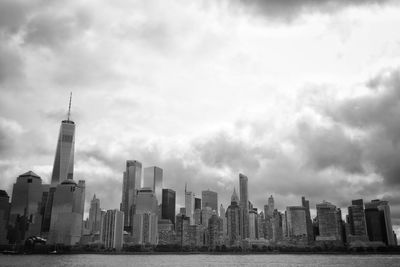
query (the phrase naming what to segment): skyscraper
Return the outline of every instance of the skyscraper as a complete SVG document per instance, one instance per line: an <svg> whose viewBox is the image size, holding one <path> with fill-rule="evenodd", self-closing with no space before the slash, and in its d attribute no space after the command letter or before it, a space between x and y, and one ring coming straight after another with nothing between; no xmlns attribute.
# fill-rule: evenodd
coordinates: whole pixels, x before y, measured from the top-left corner
<svg viewBox="0 0 400 267"><path fill-rule="evenodd" d="M228 238L229 246L237 246L240 244L241 236L240 237L241 229L240 225L241 215L240 208L238 204L239 204L239 199L236 193L236 192L235 188L231 197L231 203L226 212L227 224L227 234Z"/></svg>
<svg viewBox="0 0 400 267"><path fill-rule="evenodd" d="M137 244L157 244L158 240L158 220L157 211L158 209L157 200L153 191L151 188L143 188L138 191L137 197L135 213L133 217L133 230L132 230L136 245Z"/></svg>
<svg viewBox="0 0 400 267"><path fill-rule="evenodd" d="M19 243L29 236L36 235L40 235L41 231L42 215L40 214L41 204L43 192L45 189L42 184L42 180L38 175L31 171L28 171L18 177L16 182L13 187L11 206L9 222L12 228L11 230L13 242Z"/></svg>
<svg viewBox="0 0 400 267"><path fill-rule="evenodd" d="M306 200L304 196L302 196L302 205L305 209L306 215L307 233L309 240L310 241L314 240L314 238L312 222L310 213L310 209L309 200Z"/></svg>
<svg viewBox="0 0 400 267"><path fill-rule="evenodd" d="M325 201L316 205L317 213L319 234L316 238L320 241L325 241L332 240L330 241L338 240L342 240L342 227L341 223L342 219L340 210L335 207L337 206Z"/></svg>
<svg viewBox="0 0 400 267"><path fill-rule="evenodd" d="M367 233L366 225L364 208L363 201L362 199L358 199L356 200L352 200L352 204L348 209L348 221L350 228L350 234L349 238L350 242L352 241L359 240L366 241L368 240Z"/></svg>
<svg viewBox="0 0 400 267"><path fill-rule="evenodd" d="M142 185L141 172L142 174L142 164L135 160L128 160L126 163L126 170L123 174L123 181L122 198L121 209L124 213L124 226L126 230L131 231L133 223L133 216L135 211L136 197L138 191Z"/></svg>
<svg viewBox="0 0 400 267"><path fill-rule="evenodd" d="M0 245L8 244L7 237L8 223L10 208L9 197L6 191L2 190L0 190Z"/></svg>
<svg viewBox="0 0 400 267"><path fill-rule="evenodd" d="M307 230L306 217L306 212L304 207L300 206L290 206L286 208L285 217L285 221L286 229L285 233L288 240L288 241L297 242L301 242L305 243L308 242Z"/></svg>
<svg viewBox="0 0 400 267"><path fill-rule="evenodd" d="M215 192L208 190L204 190L206 191L202 191L202 208L209 207L212 209L210 210L216 211L218 214L218 196L217 192Z"/></svg>
<svg viewBox="0 0 400 267"><path fill-rule="evenodd" d="M71 101L72 93L71 93L68 113L67 120L63 120L61 123L59 134L54 162L51 181L51 185L54 187L55 186L64 180L69 179L73 179L74 167L74 155L75 133L75 123L70 119Z"/></svg>
<svg viewBox="0 0 400 267"><path fill-rule="evenodd" d="M366 223L368 235L370 241L381 241L391 246L395 245L396 241L393 232L391 219L390 208L387 201L382 201L377 199L370 202L365 203L365 213Z"/></svg>
<svg viewBox="0 0 400 267"><path fill-rule="evenodd" d="M91 205L89 211L89 216L88 220L89 228L90 233L93 234L99 231L100 231L101 223L101 217L100 200L94 195L92 200L91 201Z"/></svg>
<svg viewBox="0 0 400 267"><path fill-rule="evenodd" d="M162 207L161 211L162 215L162 219L166 219L170 220L173 225L175 226L175 219L176 199L176 193L174 190L170 189L162 189Z"/></svg>
<svg viewBox="0 0 400 267"><path fill-rule="evenodd" d="M57 185L54 195L51 217L51 221L48 242L50 244L55 244L74 245L80 241L82 230L82 225L84 209L85 195L85 181L81 180L77 183L70 179L62 181L61 184Z"/></svg>
<svg viewBox="0 0 400 267"><path fill-rule="evenodd" d="M194 219L193 215L194 211L194 196L193 192L189 191L187 191L187 188L185 184L185 204L186 216L190 218L190 224L193 225L194 225Z"/></svg>
<svg viewBox="0 0 400 267"><path fill-rule="evenodd" d="M249 211L248 207L249 203L248 194L248 177L242 174L239 174L240 197L241 220L241 232L240 236L244 239L249 237Z"/></svg>
<svg viewBox="0 0 400 267"><path fill-rule="evenodd" d="M100 234L100 241L104 244L105 248L109 248L114 249L118 251L122 249L123 241L124 215L123 212L116 210L107 210L107 211L103 218L102 223Z"/></svg>
<svg viewBox="0 0 400 267"><path fill-rule="evenodd" d="M161 204L162 200L163 177L163 169L160 168L156 166L152 166L154 167L148 167L144 168L143 188L144 187L152 188L154 192L157 199L159 205Z"/></svg>

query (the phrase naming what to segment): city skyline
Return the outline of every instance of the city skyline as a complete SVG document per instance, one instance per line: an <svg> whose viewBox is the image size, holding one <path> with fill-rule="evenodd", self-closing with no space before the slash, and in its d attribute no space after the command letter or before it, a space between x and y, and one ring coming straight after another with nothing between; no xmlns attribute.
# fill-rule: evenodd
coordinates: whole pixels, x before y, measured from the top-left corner
<svg viewBox="0 0 400 267"><path fill-rule="evenodd" d="M234 186L239 194L238 172L248 176L249 200L261 211L273 194L276 209L283 211L287 206L298 205L301 195L309 199L312 217L316 215L315 205L325 200L346 212L351 200L362 198L366 201L377 199L389 201L394 229L400 237L400 208L399 193L400 159L399 138L400 90L399 51L400 33L392 26L400 23L398 2L386 1L376 5L373 1L348 1L333 8L324 1L289 5L247 4L237 1L231 4L222 0L218 4L210 2L190 4L175 1L171 4L149 1L147 5L139 3L99 4L107 11L97 12L100 8L92 3L53 4L45 8L40 1L32 3L7 1L0 3L0 10L15 10L15 17L0 13L0 58L5 59L0 62L0 187L11 196L13 184L18 176L31 170L49 184L52 175L60 121L67 119L68 95L73 90L74 97L71 118L76 124L74 180L86 180L85 217L89 214L90 202L94 194L102 201L103 209L119 209L126 160L138 160L146 167L157 166L163 169L163 187L176 190L177 211L184 206L184 182L197 198L204 189L218 192L218 203L228 207ZM165 8L172 12L164 15Z"/></svg>

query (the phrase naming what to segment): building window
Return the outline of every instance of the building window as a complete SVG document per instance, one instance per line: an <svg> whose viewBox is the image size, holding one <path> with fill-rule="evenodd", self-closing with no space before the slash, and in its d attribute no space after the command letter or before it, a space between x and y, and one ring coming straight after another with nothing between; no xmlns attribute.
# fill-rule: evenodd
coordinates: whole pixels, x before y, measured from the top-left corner
<svg viewBox="0 0 400 267"><path fill-rule="evenodd" d="M27 183L32 183L32 179L31 178L27 180Z"/></svg>
<svg viewBox="0 0 400 267"><path fill-rule="evenodd" d="M63 135L62 138L62 142L66 142L71 143L73 139L73 136L71 135Z"/></svg>

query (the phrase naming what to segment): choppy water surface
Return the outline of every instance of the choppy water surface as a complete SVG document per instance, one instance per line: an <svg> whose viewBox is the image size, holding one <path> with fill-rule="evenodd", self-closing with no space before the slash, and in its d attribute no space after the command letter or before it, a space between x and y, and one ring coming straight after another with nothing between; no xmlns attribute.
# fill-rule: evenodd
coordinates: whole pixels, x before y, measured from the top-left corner
<svg viewBox="0 0 400 267"><path fill-rule="evenodd" d="M127 266L280 266L358 266L362 267L393 266L400 266L400 255L286 255L282 254L272 255L217 255L198 254L194 255L26 255L14 256L0 255L0 266L36 266L40 267L61 266L85 267L104 266L120 267Z"/></svg>

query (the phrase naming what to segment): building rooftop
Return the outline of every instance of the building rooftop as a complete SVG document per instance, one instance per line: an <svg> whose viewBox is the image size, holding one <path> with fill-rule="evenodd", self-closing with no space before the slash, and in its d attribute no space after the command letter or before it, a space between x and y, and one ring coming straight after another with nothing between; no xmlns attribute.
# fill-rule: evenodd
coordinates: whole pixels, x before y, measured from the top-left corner
<svg viewBox="0 0 400 267"><path fill-rule="evenodd" d="M33 171L29 171L25 173L20 175L19 177L32 177L36 178L41 179L40 176L39 176L35 173Z"/></svg>

